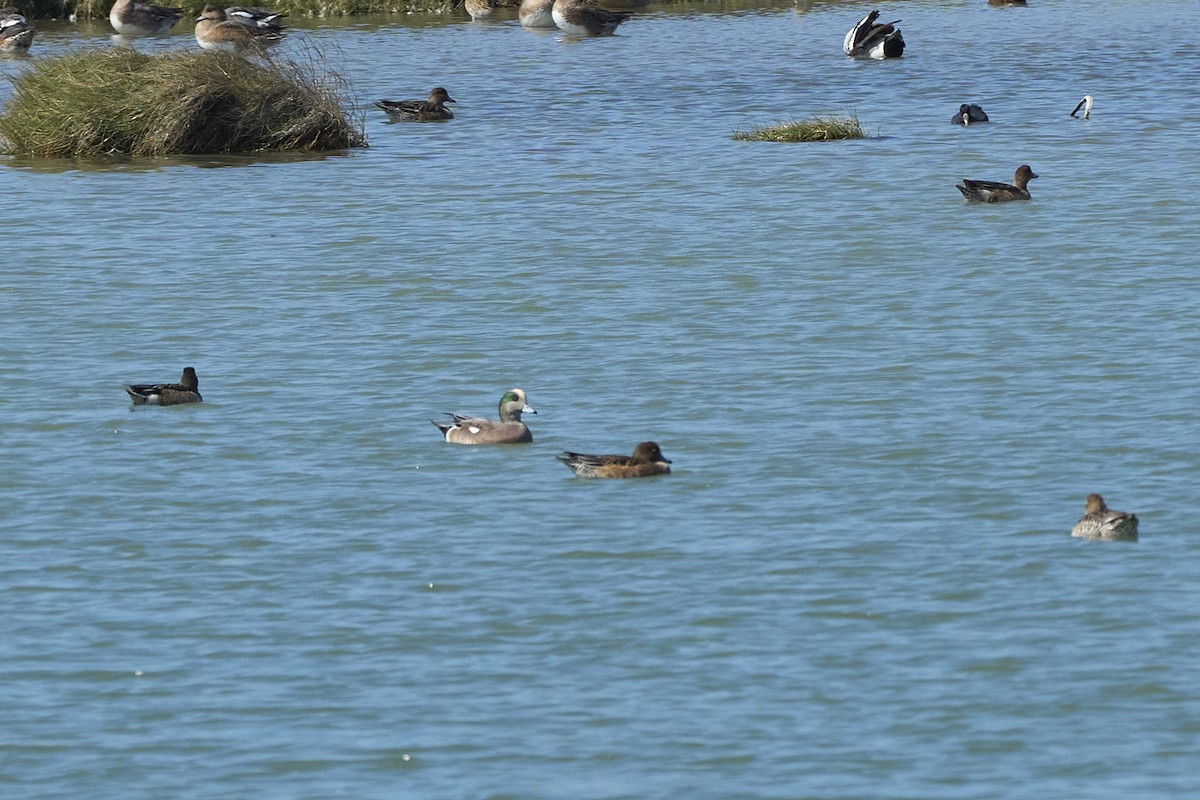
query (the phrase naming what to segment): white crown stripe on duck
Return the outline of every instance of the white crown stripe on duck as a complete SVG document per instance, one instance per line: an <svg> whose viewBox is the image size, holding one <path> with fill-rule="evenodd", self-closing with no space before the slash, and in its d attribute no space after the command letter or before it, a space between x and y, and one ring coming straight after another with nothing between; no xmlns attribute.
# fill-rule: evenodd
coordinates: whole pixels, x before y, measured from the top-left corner
<svg viewBox="0 0 1200 800"><path fill-rule="evenodd" d="M430 420L439 430L447 443L471 445L529 443L533 441L532 434L521 419L522 413L537 414L536 410L527 405L524 390L514 388L502 395L499 405L499 420L495 420L451 414L452 424L443 424Z"/></svg>

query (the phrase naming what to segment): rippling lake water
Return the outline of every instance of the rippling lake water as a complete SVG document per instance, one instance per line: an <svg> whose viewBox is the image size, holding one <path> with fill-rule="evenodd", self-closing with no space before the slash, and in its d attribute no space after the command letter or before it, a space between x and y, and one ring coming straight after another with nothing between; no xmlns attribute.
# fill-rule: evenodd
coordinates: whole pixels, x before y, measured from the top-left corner
<svg viewBox="0 0 1200 800"><path fill-rule="evenodd" d="M7 798L1184 798L1200 794L1200 635L1195 508L1198 478L1197 147L1199 46L1178 32L1196 2L1030 0L1029 9L989 8L982 0L893 3L910 49L899 62L853 62L839 50L860 6L652 7L608 38L587 41L440 16L298 22L282 53L326 60L346 78L372 147L337 156L62 162L0 158L7 238L0 280L0 677L0 796ZM489 413L512 385L528 391L534 444L498 449L447 446L427 420L447 412ZM559 451L624 452L648 438L675 461L672 476L628 483L575 480L552 456ZM731 133L768 121L854 111L875 139L804 146L733 142ZM1090 491L1142 518L1138 544L1085 543L1067 536ZM1007 180L1022 162L1039 172L1030 203L970 208L953 187L960 178ZM390 124L370 101L421 95L443 84L459 102L450 124ZM186 364L200 373L202 406L130 409L121 384L176 380ZM106 24L42 25L34 55L109 44ZM948 121L961 102L981 103L994 122L964 130ZM149 51L195 46L186 23L176 36L137 45ZM1097 98L1090 121L1067 116L1085 92Z"/></svg>

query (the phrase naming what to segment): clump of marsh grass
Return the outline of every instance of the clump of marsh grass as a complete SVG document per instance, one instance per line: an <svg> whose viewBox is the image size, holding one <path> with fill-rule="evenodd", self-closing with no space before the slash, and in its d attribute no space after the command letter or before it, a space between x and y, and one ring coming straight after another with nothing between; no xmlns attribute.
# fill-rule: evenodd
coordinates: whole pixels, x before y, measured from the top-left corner
<svg viewBox="0 0 1200 800"><path fill-rule="evenodd" d="M733 136L734 140L751 141L795 142L825 141L867 138L856 115L846 116L826 116L803 120L797 120L754 128L748 131L735 131Z"/></svg>
<svg viewBox="0 0 1200 800"><path fill-rule="evenodd" d="M0 117L0 135L6 152L41 157L64 157L121 154L150 156L268 151L318 151L365 145L363 131L348 120L331 83L317 79L311 70L294 63L268 60L258 63L224 52L174 52L151 57L126 48L82 51L36 62L33 68L14 78L13 96Z"/></svg>

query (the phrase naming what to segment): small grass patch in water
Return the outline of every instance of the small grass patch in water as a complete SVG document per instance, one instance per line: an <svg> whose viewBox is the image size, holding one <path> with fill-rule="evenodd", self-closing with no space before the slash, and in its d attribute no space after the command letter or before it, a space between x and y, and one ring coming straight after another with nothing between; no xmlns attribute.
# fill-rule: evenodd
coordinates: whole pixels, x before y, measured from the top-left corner
<svg viewBox="0 0 1200 800"><path fill-rule="evenodd" d="M786 122L755 128L748 131L735 131L733 139L743 141L800 142L825 141L867 138L856 115L815 117L811 119Z"/></svg>
<svg viewBox="0 0 1200 800"><path fill-rule="evenodd" d="M365 145L362 128L348 121L336 93L339 81L316 78L313 69L284 61L253 62L228 53L186 51L150 56L123 47L80 51L56 58L42 59L13 79L13 95L0 116L0 137L5 153L43 157L69 157L114 154L150 156L276 151L320 151Z"/></svg>

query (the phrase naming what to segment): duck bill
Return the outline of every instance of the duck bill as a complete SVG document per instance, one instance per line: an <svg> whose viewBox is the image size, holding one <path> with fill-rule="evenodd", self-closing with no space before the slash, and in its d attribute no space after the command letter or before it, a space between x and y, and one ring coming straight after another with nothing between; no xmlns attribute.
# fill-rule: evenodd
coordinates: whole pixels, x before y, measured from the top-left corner
<svg viewBox="0 0 1200 800"><path fill-rule="evenodd" d="M521 409L523 414L532 414L536 415L537 411L533 408L527 405Z"/></svg>

